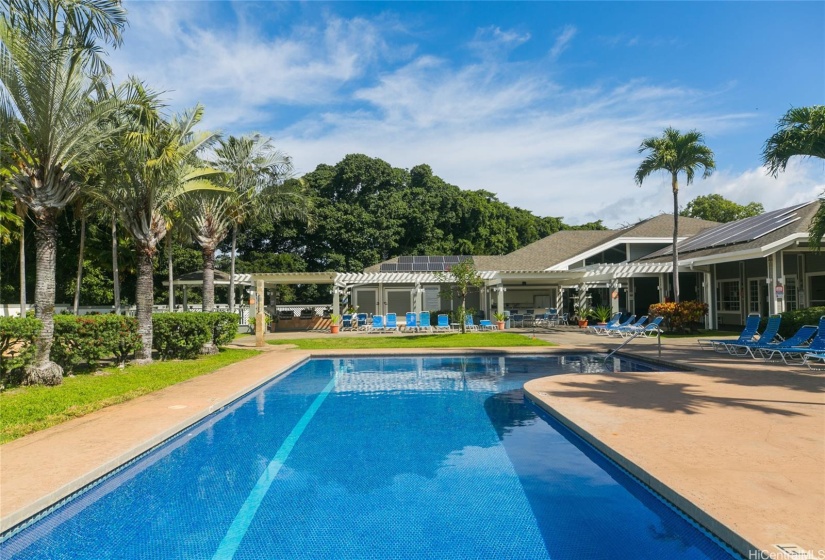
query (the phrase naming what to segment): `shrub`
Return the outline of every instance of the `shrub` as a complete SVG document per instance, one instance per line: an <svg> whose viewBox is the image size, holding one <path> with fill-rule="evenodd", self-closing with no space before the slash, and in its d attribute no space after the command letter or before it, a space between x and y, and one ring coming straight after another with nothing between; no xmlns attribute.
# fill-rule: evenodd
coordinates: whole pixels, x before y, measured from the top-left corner
<svg viewBox="0 0 825 560"><path fill-rule="evenodd" d="M203 346L211 341L217 346L224 346L233 340L238 328L239 316L233 313L223 312L188 312L184 313L165 313L153 314L153 347L158 353L161 360L175 359L191 359L197 357Z"/></svg>
<svg viewBox="0 0 825 560"><path fill-rule="evenodd" d="M783 338L787 338L796 333L798 329L804 325L818 325L820 317L825 315L825 307L812 307L793 311L788 311L780 314L782 318L778 332ZM760 327L760 332L764 331L767 321L767 317L762 317Z"/></svg>
<svg viewBox="0 0 825 560"><path fill-rule="evenodd" d="M650 317L663 316L670 331L674 331L693 330L702 321L702 317L708 313L708 305L702 302L691 300L676 303L672 302L654 304L650 306L649 313Z"/></svg>
<svg viewBox="0 0 825 560"><path fill-rule="evenodd" d="M119 363L123 363L141 347L141 341L137 329L137 322L135 318L111 314L78 316L70 315L55 315L54 340L51 352L51 359L63 367L64 371L71 372L79 365L85 363L94 370L101 360L114 357Z"/></svg>
<svg viewBox="0 0 825 560"><path fill-rule="evenodd" d="M0 378L5 379L8 374L14 370L21 369L32 362L36 349L34 343L42 328L42 322L37 318L25 316L27 317L0 317Z"/></svg>

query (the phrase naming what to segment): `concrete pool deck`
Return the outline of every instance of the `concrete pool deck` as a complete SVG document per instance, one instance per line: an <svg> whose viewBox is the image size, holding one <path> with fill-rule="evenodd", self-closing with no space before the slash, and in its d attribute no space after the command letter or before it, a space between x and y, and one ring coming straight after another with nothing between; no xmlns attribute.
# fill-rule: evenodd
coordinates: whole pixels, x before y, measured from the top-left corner
<svg viewBox="0 0 825 560"><path fill-rule="evenodd" d="M728 357L698 349L695 339L663 339L662 359L690 366L694 371L650 374L564 375L532 381L526 387L547 410L606 452L730 543L744 556L754 548L777 555L777 545L797 545L801 550L825 551L825 374ZM312 355L449 354L459 349L421 350L301 351L282 346L268 346L264 354L166 389L73 420L0 446L0 530L8 529L197 420ZM583 334L576 329L560 328L536 333L536 337L560 343L556 348L531 347L487 350L528 353L614 348L620 341ZM627 352L650 359L657 358L656 341L650 339L631 342ZM290 338L317 337L319 333L290 333ZM254 345L252 338L239 340L239 345Z"/></svg>

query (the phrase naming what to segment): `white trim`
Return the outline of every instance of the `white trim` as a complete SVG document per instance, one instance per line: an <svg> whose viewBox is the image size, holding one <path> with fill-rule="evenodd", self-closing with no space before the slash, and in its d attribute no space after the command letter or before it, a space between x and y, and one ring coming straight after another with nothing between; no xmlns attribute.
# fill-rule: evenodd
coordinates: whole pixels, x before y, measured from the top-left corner
<svg viewBox="0 0 825 560"><path fill-rule="evenodd" d="M623 243L627 244L636 243L640 244L659 243L672 244L673 237L630 237L620 236L603 243L554 265L544 270L549 271L565 271L569 270L569 266L579 261L583 261L592 256ZM689 237L678 237L676 242L686 240ZM626 257L628 253L626 250Z"/></svg>

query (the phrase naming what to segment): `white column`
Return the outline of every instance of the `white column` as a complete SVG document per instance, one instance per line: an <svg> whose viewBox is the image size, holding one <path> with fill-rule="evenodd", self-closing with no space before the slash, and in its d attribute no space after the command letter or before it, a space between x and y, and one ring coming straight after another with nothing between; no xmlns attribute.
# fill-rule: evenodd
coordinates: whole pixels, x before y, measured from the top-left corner
<svg viewBox="0 0 825 560"><path fill-rule="evenodd" d="M256 280L256 292L255 296L256 304L256 321L255 325L256 345L258 347L262 347L265 345L264 338L265 331L264 318L264 295L265 293L263 280Z"/></svg>
<svg viewBox="0 0 825 560"><path fill-rule="evenodd" d="M611 303L611 310L613 314L617 313L619 310L619 297L613 298L613 292L615 291L618 297L619 286L619 282L614 279L610 284L609 291L609 295Z"/></svg>
<svg viewBox="0 0 825 560"><path fill-rule="evenodd" d="M499 284L497 294L497 312L502 313L504 312L504 289L503 284Z"/></svg>
<svg viewBox="0 0 825 560"><path fill-rule="evenodd" d="M713 300L714 289L713 288L713 277L711 273L707 272L702 275L704 287L704 301L708 306L708 314L706 318L706 329L715 329L717 324L716 317L716 306Z"/></svg>
<svg viewBox="0 0 825 560"><path fill-rule="evenodd" d="M337 285L333 285L333 291L332 289L333 297L333 301L332 306L333 308L332 313L339 316L341 315L340 310L340 289Z"/></svg>

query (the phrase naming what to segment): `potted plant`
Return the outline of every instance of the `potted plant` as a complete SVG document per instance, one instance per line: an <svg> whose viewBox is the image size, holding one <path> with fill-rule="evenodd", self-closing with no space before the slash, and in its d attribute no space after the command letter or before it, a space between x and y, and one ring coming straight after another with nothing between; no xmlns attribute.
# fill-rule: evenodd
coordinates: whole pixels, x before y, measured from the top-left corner
<svg viewBox="0 0 825 560"><path fill-rule="evenodd" d="M504 330L505 328L505 323L506 317L505 313L501 312L498 312L494 313L494 315L495 320L496 318L498 330Z"/></svg>
<svg viewBox="0 0 825 560"><path fill-rule="evenodd" d="M579 328L585 328L588 324L588 316L593 315L593 310L590 306L586 305L577 306L575 310L575 314L577 318Z"/></svg>
<svg viewBox="0 0 825 560"><path fill-rule="evenodd" d="M611 306L598 306L592 310L592 316L595 317L599 324L606 324L611 317L613 313Z"/></svg>
<svg viewBox="0 0 825 560"><path fill-rule="evenodd" d="M338 334L340 327L339 323L341 318L338 314L330 314L329 318L331 323L330 330L331 334Z"/></svg>

